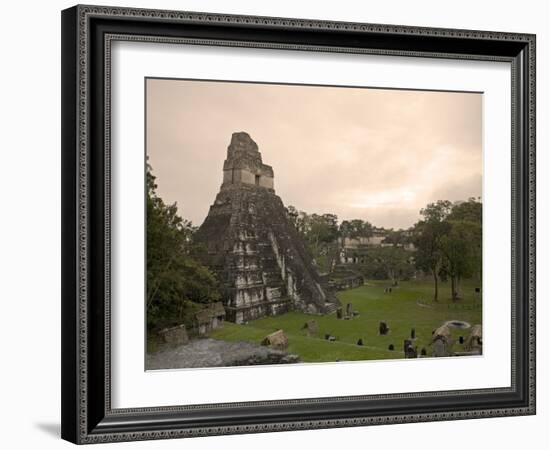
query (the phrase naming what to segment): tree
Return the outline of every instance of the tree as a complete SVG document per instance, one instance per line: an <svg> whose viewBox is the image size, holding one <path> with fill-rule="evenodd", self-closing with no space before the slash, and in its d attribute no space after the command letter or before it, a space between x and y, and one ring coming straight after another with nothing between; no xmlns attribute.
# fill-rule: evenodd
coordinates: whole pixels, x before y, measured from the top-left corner
<svg viewBox="0 0 550 450"><path fill-rule="evenodd" d="M157 186L149 164L147 170L147 309L147 320L149 328L173 324L187 320L186 313L196 303L207 303L219 300L220 296L217 286L217 281L213 273L192 258L190 254L193 248L192 239L194 228L190 222L180 217L177 213L177 204L167 205L156 193Z"/></svg>
<svg viewBox="0 0 550 450"><path fill-rule="evenodd" d="M409 251L405 250L404 245L408 242L408 238L403 230L394 231L390 230L383 241L383 245L379 247L370 247L367 252L367 258L370 259L370 266L375 268L375 270L379 272L381 268L387 279L391 279L392 285L397 286L400 279L406 279L413 275L414 269L412 262L414 258Z"/></svg>
<svg viewBox="0 0 550 450"><path fill-rule="evenodd" d="M399 246L403 247L410 242L410 238L409 238L404 230L395 230L391 229L381 243L386 244L390 244L394 246Z"/></svg>
<svg viewBox="0 0 550 450"><path fill-rule="evenodd" d="M482 280L482 204L479 198L472 198L465 202L458 202L454 205L450 214L447 219L452 222L461 221L471 223L473 227L470 245L470 250L472 253L473 262L475 266L474 270L478 280Z"/></svg>
<svg viewBox="0 0 550 450"><path fill-rule="evenodd" d="M471 277L477 273L481 278L482 256L482 204L472 197L466 202L460 202L453 205L452 209L446 220L449 226L449 231L441 240L441 250L446 259L442 268L443 273L450 278L452 300L456 302L460 297L459 288L461 279Z"/></svg>
<svg viewBox="0 0 550 450"><path fill-rule="evenodd" d="M370 238L373 234L373 227L368 221L364 221L359 219L354 219L349 221L347 220L342 221L339 228L340 235L345 238L357 239L358 238Z"/></svg>
<svg viewBox="0 0 550 450"><path fill-rule="evenodd" d="M450 201L441 200L429 204L419 212L424 218L416 224L414 228L414 242L416 249L415 261L416 265L419 269L432 274L434 282L434 301L437 302L439 294L439 273L441 269L444 255L441 249L441 243L442 239L448 232L450 227L446 220L451 211L452 205Z"/></svg>
<svg viewBox="0 0 550 450"><path fill-rule="evenodd" d="M458 202L453 205L451 210L448 216L448 220L453 221L466 221L481 224L482 220L482 204L477 198L471 197L466 201L462 202Z"/></svg>
<svg viewBox="0 0 550 450"><path fill-rule="evenodd" d="M407 278L412 274L413 268L410 262L411 260L411 253L400 247L391 245L393 246L381 247L374 247L369 250L367 255L374 263L379 265L383 270L387 277L391 282L393 286L397 286L400 279Z"/></svg>
<svg viewBox="0 0 550 450"><path fill-rule="evenodd" d="M338 236L337 216L333 214L325 214L321 215L313 214L310 217L309 227L307 231L307 239L316 247L322 246L324 244L329 244L335 241Z"/></svg>
<svg viewBox="0 0 550 450"><path fill-rule="evenodd" d="M306 231L305 236L313 255L323 271L331 272L338 257L338 243L339 233L337 216L333 214L327 213L322 215L314 214L308 216Z"/></svg>
<svg viewBox="0 0 550 450"><path fill-rule="evenodd" d="M420 213L423 217L425 221L441 222L447 218L451 212L453 205L450 201L446 200L439 200L435 202L428 204L425 208L421 209Z"/></svg>
<svg viewBox="0 0 550 450"><path fill-rule="evenodd" d="M286 208L286 214L288 219L293 226L298 230L299 230L299 225L300 211L297 210L294 206L290 205Z"/></svg>
<svg viewBox="0 0 550 450"><path fill-rule="evenodd" d="M291 223L302 236L302 237L307 238L307 234L310 227L311 220L309 215L304 211L300 211L290 204L286 209L287 217Z"/></svg>
<svg viewBox="0 0 550 450"><path fill-rule="evenodd" d="M438 277L449 278L451 282L451 297L454 302L460 298L459 289L461 279L470 277L477 273L481 278L481 260L482 254L481 237L482 205L479 199L471 198L464 202L453 203L441 200L426 206L421 212L423 219L414 226L414 240L417 248L416 259L416 264L419 269L431 272L434 279L434 301L438 301Z"/></svg>

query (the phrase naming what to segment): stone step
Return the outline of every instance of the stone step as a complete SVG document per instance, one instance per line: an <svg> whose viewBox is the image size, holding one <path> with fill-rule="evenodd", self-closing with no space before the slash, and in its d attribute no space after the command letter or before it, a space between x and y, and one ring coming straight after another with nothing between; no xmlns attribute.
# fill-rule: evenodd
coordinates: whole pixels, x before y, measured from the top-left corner
<svg viewBox="0 0 550 450"><path fill-rule="evenodd" d="M229 306L225 306L226 310L232 310L236 311L240 310L244 310L261 306L266 306L276 304L282 304L291 303L292 300L288 296L284 296L272 301L267 301L255 302L244 305L238 307L227 305Z"/></svg>
<svg viewBox="0 0 550 450"><path fill-rule="evenodd" d="M241 285L237 285L235 284L229 288L233 289L238 290L252 289L256 289L263 288L264 286L264 284L260 282L260 283Z"/></svg>
<svg viewBox="0 0 550 450"><path fill-rule="evenodd" d="M325 308L326 314L329 314L335 312L339 307L339 305L334 303L329 303L331 304L325 304Z"/></svg>
<svg viewBox="0 0 550 450"><path fill-rule="evenodd" d="M284 280L281 278L280 274L276 275L276 274L271 275L267 274L268 275L264 275L264 279L266 280L266 284L269 285L274 284L272 283L283 285L285 284Z"/></svg>
<svg viewBox="0 0 550 450"><path fill-rule="evenodd" d="M276 261L274 260L269 260L265 258L261 257L260 260L262 261L260 261L262 265L266 270L268 269L271 271L279 271L280 273L280 268Z"/></svg>

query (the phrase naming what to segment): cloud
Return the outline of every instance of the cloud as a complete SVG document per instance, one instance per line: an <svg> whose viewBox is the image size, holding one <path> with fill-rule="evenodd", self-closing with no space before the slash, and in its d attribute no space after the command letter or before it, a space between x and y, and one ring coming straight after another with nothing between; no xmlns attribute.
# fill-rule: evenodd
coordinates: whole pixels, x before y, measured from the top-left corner
<svg viewBox="0 0 550 450"><path fill-rule="evenodd" d="M169 80L147 80L147 151L158 182L160 195L168 202L178 201L180 213L197 225L202 223L221 184L223 162L232 132L247 131L258 144L265 163L274 166L275 188L285 203L311 213L333 212L341 219L362 218L380 226L398 228L411 226L419 217L419 210L429 202L444 198L454 200L481 195L482 159L482 94L351 88L344 88Z"/></svg>

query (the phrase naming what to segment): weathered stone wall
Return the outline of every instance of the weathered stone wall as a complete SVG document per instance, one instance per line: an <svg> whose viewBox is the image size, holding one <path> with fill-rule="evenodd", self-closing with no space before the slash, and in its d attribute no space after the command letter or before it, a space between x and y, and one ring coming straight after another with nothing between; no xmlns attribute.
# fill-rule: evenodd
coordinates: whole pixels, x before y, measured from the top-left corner
<svg viewBox="0 0 550 450"><path fill-rule="evenodd" d="M274 189L274 178L267 175L261 175L259 179L259 185L262 187L269 189Z"/></svg>
<svg viewBox="0 0 550 450"><path fill-rule="evenodd" d="M232 184L243 183L247 184L256 185L269 189L274 189L274 181L272 176L265 174L262 170L258 170L255 172L245 169L230 169L228 170L224 170L223 183L226 184ZM255 178L258 176L258 179Z"/></svg>
<svg viewBox="0 0 550 450"><path fill-rule="evenodd" d="M263 163L261 157L257 144L253 141L247 133L241 132L232 134L232 139L228 149L227 159L224 161L223 172L223 184L237 184L242 183L260 186L269 189L274 189L274 177L272 167Z"/></svg>

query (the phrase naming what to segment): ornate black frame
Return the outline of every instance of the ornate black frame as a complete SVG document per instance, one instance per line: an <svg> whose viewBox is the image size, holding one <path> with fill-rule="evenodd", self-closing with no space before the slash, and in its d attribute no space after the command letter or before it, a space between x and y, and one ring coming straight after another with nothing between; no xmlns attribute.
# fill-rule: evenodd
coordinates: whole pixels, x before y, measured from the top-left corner
<svg viewBox="0 0 550 450"><path fill-rule="evenodd" d="M258 432L535 414L535 35L523 34L291 19L90 6L76 6L62 12L62 437L77 444L208 435ZM110 399L110 138L110 43L114 40L130 40L286 49L445 58L508 61L512 67L512 386L504 388L385 395L304 399L224 404L125 409L112 409Z"/></svg>

